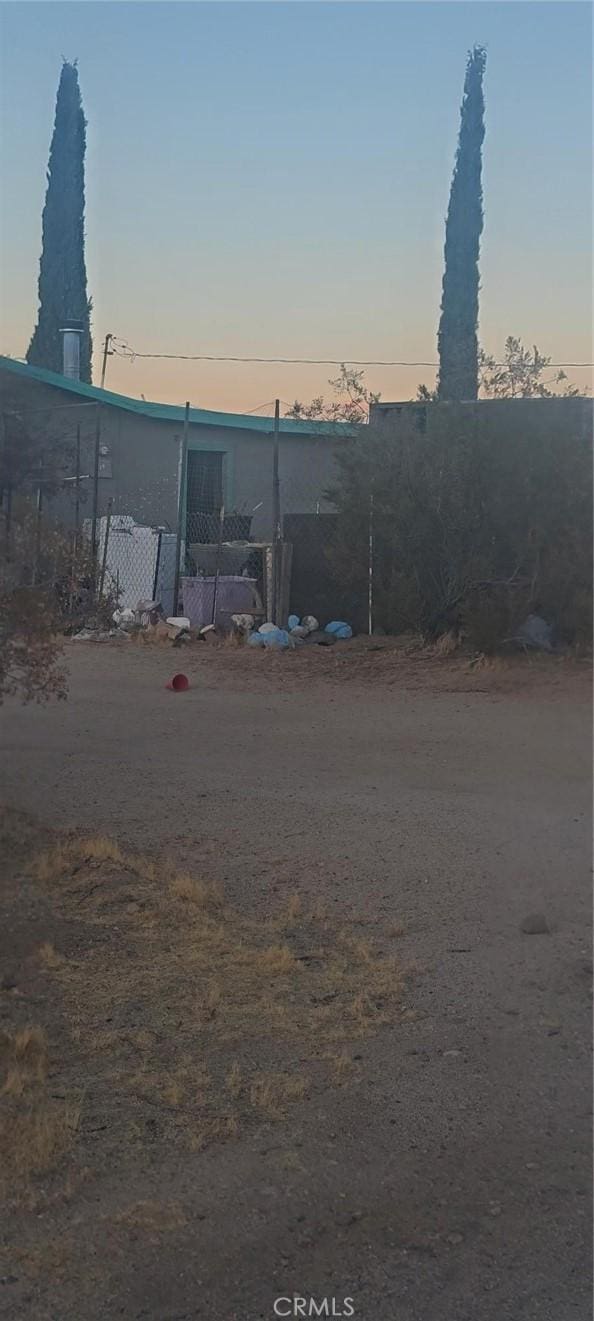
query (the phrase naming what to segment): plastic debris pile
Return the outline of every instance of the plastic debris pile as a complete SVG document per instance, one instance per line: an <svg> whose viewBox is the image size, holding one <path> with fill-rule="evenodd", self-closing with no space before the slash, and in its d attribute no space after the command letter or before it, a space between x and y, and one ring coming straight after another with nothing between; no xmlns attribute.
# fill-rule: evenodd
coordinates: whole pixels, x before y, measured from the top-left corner
<svg viewBox="0 0 594 1321"><path fill-rule="evenodd" d="M314 616L306 616L301 619L293 613L289 616L287 629L280 628L269 622L262 624L256 631L248 626L246 616L234 617L234 627L245 635L248 645L257 648L279 650L295 649L307 642L325 646L332 646L336 641L352 639L353 633L351 626L343 621L331 621L321 630L319 622Z"/></svg>

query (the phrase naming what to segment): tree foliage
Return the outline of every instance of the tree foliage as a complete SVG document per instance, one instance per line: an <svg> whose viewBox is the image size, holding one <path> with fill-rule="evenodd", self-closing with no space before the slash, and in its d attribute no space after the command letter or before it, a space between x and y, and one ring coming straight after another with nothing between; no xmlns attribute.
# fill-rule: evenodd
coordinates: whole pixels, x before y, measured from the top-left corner
<svg viewBox="0 0 594 1321"><path fill-rule="evenodd" d="M570 383L564 370L559 369L552 375L543 380L543 375L550 367L551 357L543 355L535 344L531 350L525 348L519 337L508 336L505 342L503 361L498 361L481 348L479 352L479 393L482 398L577 397L584 393L574 384ZM432 390L424 384L420 384L417 389L416 401L425 403L438 402L438 390ZM555 388L563 384L562 390Z"/></svg>
<svg viewBox="0 0 594 1321"><path fill-rule="evenodd" d="M27 355L28 363L59 373L63 367L62 337L59 332L69 317L81 320L83 327L80 346L80 379L90 383L92 349L90 329L91 302L88 298L84 248L84 161L86 141L86 123L83 111L76 64L65 63L62 67L56 102L55 118L47 176L47 188L42 220L42 248L38 281L39 304L38 317Z"/></svg>
<svg viewBox="0 0 594 1321"><path fill-rule="evenodd" d="M7 695L17 695L24 701L46 701L52 696L65 696L65 679L60 665L62 606L55 587L61 578L70 578L81 551L74 557L71 539L46 523L37 511L38 492L45 503L60 488L68 451L57 427L42 414L36 414L36 427L32 429L27 425L26 396L18 389L3 398L2 431L0 449L0 489L2 493L0 529L0 704Z"/></svg>
<svg viewBox="0 0 594 1321"><path fill-rule="evenodd" d="M44 702L53 697L66 697L65 675L60 667L61 646L57 630L59 626L55 604L46 590L12 586L8 586L3 573L0 577L0 703L8 696L18 695L22 701Z"/></svg>
<svg viewBox="0 0 594 1321"><path fill-rule="evenodd" d="M328 405L322 395L305 404L296 401L286 416L299 420L321 420L335 422L348 422L352 424L364 424L368 422L370 406L379 401L380 396L369 390L364 381L364 372L355 370L342 364L337 378L328 381L336 396Z"/></svg>
<svg viewBox="0 0 594 1321"><path fill-rule="evenodd" d="M446 221L441 311L438 335L439 370L437 393L440 400L475 400L478 392L478 319L480 238L483 226L482 183L482 146L485 132L484 117L483 79L486 62L486 53L483 47L477 46L468 54L457 152Z"/></svg>
<svg viewBox="0 0 594 1321"><path fill-rule="evenodd" d="M531 350L526 349L519 338L509 335L506 340L503 363L497 363L494 358L481 350L479 359L481 395L488 398L523 398L532 397L551 398L560 394L564 397L577 397L580 393L579 387L567 382L566 373L560 368L553 376L543 379L543 373L550 368L551 358L542 354L535 344ZM562 391L552 388L564 383Z"/></svg>
<svg viewBox="0 0 594 1321"><path fill-rule="evenodd" d="M391 634L414 629L432 639L449 630L463 633L480 650L494 649L507 639L532 608L541 610L568 643L591 639L591 443L581 432L550 436L539 427L526 432L521 444L504 424L495 432L479 432L444 415L442 425L422 431L412 416L400 419L397 435L386 425L363 428L338 453L339 477L332 497L339 517L329 555L338 590L347 584L361 606L358 624L363 627L367 589L370 496L373 500L375 623Z"/></svg>
<svg viewBox="0 0 594 1321"><path fill-rule="evenodd" d="M60 667L61 645L59 636L60 604L54 587L58 575L70 568L72 549L56 531L51 532L38 520L33 504L22 491L12 491L10 508L5 509L0 564L0 704L7 695L18 695L22 700L43 702L51 697L65 695L64 675Z"/></svg>

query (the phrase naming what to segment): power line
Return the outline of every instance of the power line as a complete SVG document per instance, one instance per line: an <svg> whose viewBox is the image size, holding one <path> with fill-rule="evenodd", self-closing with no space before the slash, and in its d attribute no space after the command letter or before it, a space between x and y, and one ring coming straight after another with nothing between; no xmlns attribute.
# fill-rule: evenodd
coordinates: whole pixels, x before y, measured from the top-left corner
<svg viewBox="0 0 594 1321"><path fill-rule="evenodd" d="M358 367L405 367L412 368L423 367L437 369L440 363L427 361L381 360L359 360L347 358L335 359L268 357L245 357L236 355L184 354L143 352L134 350L124 341L112 340L122 347L112 350L116 355L129 358L189 361L222 362L245 364L291 365L314 365L340 367L344 365ZM594 363L548 362L547 367L559 368L588 369L594 367ZM507 362L495 362L494 367L507 367Z"/></svg>
<svg viewBox="0 0 594 1321"><path fill-rule="evenodd" d="M259 405L252 409L248 410L246 415L252 415L256 413L265 408L274 407L274 401L267 401Z"/></svg>
<svg viewBox="0 0 594 1321"><path fill-rule="evenodd" d="M2 410L3 414L7 416L19 417L25 414L32 414L61 411L77 410L84 408L93 408L95 409L99 407L98 401L82 402L77 402L74 404L66 404L62 405L52 404L48 404L42 407L32 408L25 408ZM66 386L58 388L68 388Z"/></svg>

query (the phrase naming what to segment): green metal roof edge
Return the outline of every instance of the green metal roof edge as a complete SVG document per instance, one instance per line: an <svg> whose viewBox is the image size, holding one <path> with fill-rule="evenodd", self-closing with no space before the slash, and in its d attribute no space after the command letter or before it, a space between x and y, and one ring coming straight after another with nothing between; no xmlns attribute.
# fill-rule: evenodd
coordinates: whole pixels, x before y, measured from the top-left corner
<svg viewBox="0 0 594 1321"><path fill-rule="evenodd" d="M179 406L134 399L79 381L73 381L57 373L0 355L0 370L4 369L87 399L156 419L177 422L184 422L185 409ZM270 417L259 417L191 408L189 414L190 424L244 430L268 434L273 431L274 419ZM346 439L355 434L356 429L348 423L321 421L303 421L285 418L280 421L280 433L308 436Z"/></svg>

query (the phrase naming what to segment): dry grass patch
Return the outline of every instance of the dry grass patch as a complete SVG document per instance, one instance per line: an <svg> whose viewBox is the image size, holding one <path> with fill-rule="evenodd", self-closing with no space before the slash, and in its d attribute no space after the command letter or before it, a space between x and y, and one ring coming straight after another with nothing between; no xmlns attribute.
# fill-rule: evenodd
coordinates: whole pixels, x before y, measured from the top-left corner
<svg viewBox="0 0 594 1321"><path fill-rule="evenodd" d="M199 1020L205 1023L210 1023L216 1018L218 1010L222 1001L222 991L220 985L215 981L211 981L207 985L203 995L198 1004L198 1016Z"/></svg>
<svg viewBox="0 0 594 1321"><path fill-rule="evenodd" d="M287 930L291 930L303 917L304 912L302 898L296 891L288 897L284 908L277 917L272 918L270 925L272 930L277 930L281 932Z"/></svg>
<svg viewBox="0 0 594 1321"><path fill-rule="evenodd" d="M222 1143L238 1136L240 1128L240 1121L236 1114L220 1114L205 1118L199 1126L191 1133L189 1145L192 1152L201 1152L214 1143Z"/></svg>
<svg viewBox="0 0 594 1321"><path fill-rule="evenodd" d="M265 1073L252 1078L249 1089L249 1097L250 1103L254 1109L261 1112L266 1118L278 1120L286 1117L289 1105L303 1098L307 1089L307 1081L302 1077L288 1076L281 1073Z"/></svg>
<svg viewBox="0 0 594 1321"><path fill-rule="evenodd" d="M73 1246L71 1241L62 1238L58 1241L47 1242L33 1245L20 1246L12 1245L10 1253L12 1269L16 1264L28 1276L36 1280L41 1278L45 1280L59 1278L64 1274L71 1264L73 1252Z"/></svg>
<svg viewBox="0 0 594 1321"><path fill-rule="evenodd" d="M357 1070L357 1066L351 1055L345 1050L336 1054L331 1054L327 1056L328 1061L331 1067L331 1075L333 1080L337 1086L341 1086L351 1080Z"/></svg>
<svg viewBox="0 0 594 1321"><path fill-rule="evenodd" d="M450 631L441 635L430 650L437 656L444 657L450 657L459 650L462 644L459 635L452 631Z"/></svg>
<svg viewBox="0 0 594 1321"><path fill-rule="evenodd" d="M129 854L103 837L70 836L44 851L34 864L34 874L51 892L53 906L72 924L85 923L79 948L64 961L47 943L39 957L58 979L70 1036L76 1043L77 1066L88 1080L92 1113L100 1112L101 1148L162 1141L196 1151L233 1137L246 1125L285 1118L291 1107L306 1100L309 1086L297 1061L316 1059L316 1086L344 1085L350 1075L348 1044L399 1018L404 976L394 958L386 958L345 924L339 930L321 905L306 910L295 892L278 918L250 919L228 904L209 880L174 871L169 864ZM324 1062L324 1048L335 1044L345 1052Z"/></svg>
<svg viewBox="0 0 594 1321"><path fill-rule="evenodd" d="M301 966L288 946L271 946L261 951L254 951L252 956L256 967L260 969L263 976L285 976L297 973L301 970Z"/></svg>
<svg viewBox="0 0 594 1321"><path fill-rule="evenodd" d="M205 908L218 907L222 902L222 896L219 887L213 883L207 883L185 874L174 874L170 881L170 889L173 896L183 902Z"/></svg>
<svg viewBox="0 0 594 1321"><path fill-rule="evenodd" d="M118 1212L111 1218L111 1222L118 1227L128 1229L139 1230L153 1237L182 1228L187 1224L187 1218L183 1209L179 1204L171 1201L161 1202L154 1200L147 1200L134 1203Z"/></svg>
<svg viewBox="0 0 594 1321"><path fill-rule="evenodd" d="M71 1147L76 1138L80 1122L81 1102L54 1103L45 1099L25 1109L16 1108L6 1109L0 1118L0 1157L1 1177L7 1189L14 1189L28 1183L32 1176L43 1174L54 1168Z"/></svg>
<svg viewBox="0 0 594 1321"><path fill-rule="evenodd" d="M44 968L49 971L55 971L61 967L65 961L64 956L59 953L51 942L45 942L39 947L38 954L39 961Z"/></svg>
<svg viewBox="0 0 594 1321"><path fill-rule="evenodd" d="M239 1097L244 1086L244 1078L242 1070L239 1064L235 1062L229 1071L226 1077L226 1085L227 1089L234 1098Z"/></svg>
<svg viewBox="0 0 594 1321"><path fill-rule="evenodd" d="M15 1032L0 1032L0 1067L2 1079L1 1094L8 1096L19 1097L32 1088L43 1083L47 1073L48 1055L46 1037L41 1027L33 1025Z"/></svg>
<svg viewBox="0 0 594 1321"><path fill-rule="evenodd" d="M122 864L124 860L120 847L103 835L83 838L72 837L59 842L39 854L35 859L33 871L35 878L44 883L62 880L69 871L83 863L89 864L107 862Z"/></svg>

